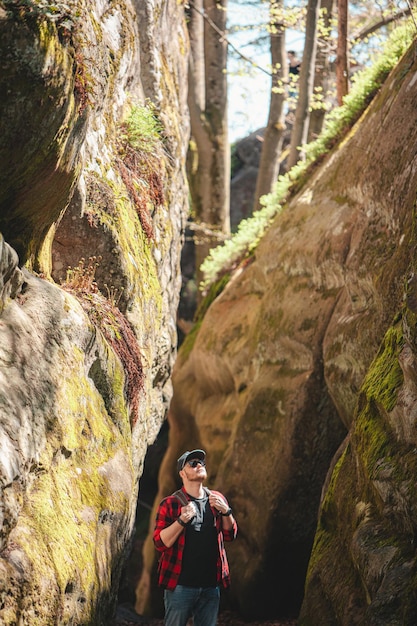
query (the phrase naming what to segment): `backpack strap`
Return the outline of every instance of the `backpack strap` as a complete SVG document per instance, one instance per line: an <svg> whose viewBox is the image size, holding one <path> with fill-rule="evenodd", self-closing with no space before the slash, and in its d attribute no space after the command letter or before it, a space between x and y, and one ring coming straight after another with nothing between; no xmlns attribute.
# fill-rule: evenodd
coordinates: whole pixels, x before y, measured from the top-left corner
<svg viewBox="0 0 417 626"><path fill-rule="evenodd" d="M172 494L171 494L174 498L178 498L178 499L184 507L185 506L190 502L186 495L185 494L182 489L179 489ZM207 487L203 487L203 488L206 493L208 497L211 493L210 489L207 489Z"/></svg>
<svg viewBox="0 0 417 626"><path fill-rule="evenodd" d="M189 501L184 492L181 488L172 494L171 495L179 500L183 506L189 505ZM209 496L211 492L208 488L204 487L203 488L207 496Z"/></svg>
<svg viewBox="0 0 417 626"><path fill-rule="evenodd" d="M172 496L177 498L183 506L184 506L188 505L189 501L186 496L182 489L179 489L172 494Z"/></svg>

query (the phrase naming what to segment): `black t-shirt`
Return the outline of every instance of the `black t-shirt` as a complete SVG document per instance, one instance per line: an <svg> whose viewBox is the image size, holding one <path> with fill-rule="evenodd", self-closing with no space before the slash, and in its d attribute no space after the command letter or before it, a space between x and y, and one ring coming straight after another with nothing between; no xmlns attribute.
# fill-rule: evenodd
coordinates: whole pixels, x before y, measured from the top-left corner
<svg viewBox="0 0 417 626"><path fill-rule="evenodd" d="M217 562L219 552L217 534L214 517L208 499L208 495L206 494L200 499L191 497L191 500L197 508L197 512L185 529L185 545L183 555L181 572L179 577L178 584L191 587L213 587L217 586Z"/></svg>

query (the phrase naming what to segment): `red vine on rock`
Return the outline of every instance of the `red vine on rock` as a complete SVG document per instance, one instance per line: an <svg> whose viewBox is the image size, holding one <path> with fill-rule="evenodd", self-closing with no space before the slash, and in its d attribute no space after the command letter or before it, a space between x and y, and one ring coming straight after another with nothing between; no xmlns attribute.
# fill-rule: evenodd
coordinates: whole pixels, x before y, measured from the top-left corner
<svg viewBox="0 0 417 626"><path fill-rule="evenodd" d="M126 378L126 384L125 393L131 416L130 422L133 429L139 417L139 393L144 387L144 376L140 349L134 332L127 319L118 308L115 301L108 298L101 294L95 281L95 272L101 258L90 257L88 265L83 258L75 269L68 268L67 279L62 287L77 298L91 321L102 333L120 359Z"/></svg>
<svg viewBox="0 0 417 626"><path fill-rule="evenodd" d="M152 218L148 206L151 205L155 208L161 205L165 202L165 198L162 177L160 173L161 169L161 165L160 160L157 155L146 151L135 148L129 144L128 140L124 139L119 142L119 156L116 161L117 166L123 181L135 206L143 230L149 239L154 239ZM122 127L121 137L127 137L126 127Z"/></svg>
<svg viewBox="0 0 417 626"><path fill-rule="evenodd" d="M80 298L82 304L92 322L99 327L106 339L120 359L126 376L126 395L131 414L131 427L136 424L139 414L139 393L144 387L144 376L140 351L135 334L127 319L120 310L100 294L95 294L84 299L81 294L77 294Z"/></svg>
<svg viewBox="0 0 417 626"><path fill-rule="evenodd" d="M74 92L79 104L79 113L81 116L84 111L91 103L89 81L87 75L85 62L83 54L79 51L74 54Z"/></svg>
<svg viewBox="0 0 417 626"><path fill-rule="evenodd" d="M134 185L134 174L130 168L120 159L117 160L117 165L123 181L135 206L142 228L148 239L154 239L154 236L152 220L147 207L147 200L146 195L140 195Z"/></svg>

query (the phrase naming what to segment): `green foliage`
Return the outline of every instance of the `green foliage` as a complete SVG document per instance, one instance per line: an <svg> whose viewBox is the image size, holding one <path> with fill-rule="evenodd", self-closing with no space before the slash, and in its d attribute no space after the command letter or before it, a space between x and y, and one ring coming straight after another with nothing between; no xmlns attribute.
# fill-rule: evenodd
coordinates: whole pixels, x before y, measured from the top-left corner
<svg viewBox="0 0 417 626"><path fill-rule="evenodd" d="M351 91L344 98L344 105L333 109L327 116L324 130L318 139L306 147L306 167L332 147L357 120L369 104L380 88L390 72L410 45L415 34L415 28L409 23L396 29L387 42L383 53L377 55L371 66L357 73L353 78Z"/></svg>
<svg viewBox="0 0 417 626"><path fill-rule="evenodd" d="M160 140L160 134L162 130L162 126L156 116L154 107L150 103L144 106L133 106L124 125L124 135L121 139L125 139L132 148L144 152L151 152L155 151L159 144Z"/></svg>
<svg viewBox="0 0 417 626"><path fill-rule="evenodd" d="M250 255L255 249L274 217L281 211L282 207L280 203L265 203L266 197L263 197L260 202L265 205L259 211L255 211L251 217L239 223L236 233L222 245L211 250L201 267L204 276L204 280L200 286L205 291L217 278L220 274L226 270L232 270L244 259ZM278 181L281 197L284 198L292 181L287 177L281 176Z"/></svg>
<svg viewBox="0 0 417 626"><path fill-rule="evenodd" d="M163 147L161 137L162 125L156 117L154 105L149 103L142 106L133 105L127 118L121 126L117 142L118 156L116 163L124 183L137 212L142 228L148 239L152 240L154 236L151 216L157 207L164 204L165 200L162 163Z"/></svg>
<svg viewBox="0 0 417 626"><path fill-rule="evenodd" d="M310 169L317 162L339 142L364 111L383 83L387 76L408 48L415 34L412 22L394 30L382 53L378 55L371 67L357 73L350 93L345 97L343 106L336 108L328 114L323 132L318 139L305 147L305 161L300 161L288 173L279 177L272 192L261 199L262 209L253 213L252 217L242 221L239 225L236 233L223 244L211 250L201 267L204 278L199 288L206 291L210 284L214 282L221 273L234 269L240 262L254 251L265 233L274 217L281 211L291 192L295 191L304 183Z"/></svg>

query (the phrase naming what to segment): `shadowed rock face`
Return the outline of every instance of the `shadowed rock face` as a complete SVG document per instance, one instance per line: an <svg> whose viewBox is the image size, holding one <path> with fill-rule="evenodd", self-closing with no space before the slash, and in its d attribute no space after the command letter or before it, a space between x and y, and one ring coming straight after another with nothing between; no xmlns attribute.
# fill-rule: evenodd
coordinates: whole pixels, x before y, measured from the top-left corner
<svg viewBox="0 0 417 626"><path fill-rule="evenodd" d="M0 119L0 366L0 623L29 625L107 623L115 604L120 574L127 555L136 511L137 487L148 445L153 442L164 419L171 394L170 374L176 352L175 321L180 282L180 234L189 204L184 169L188 130L184 90L179 87L186 82L187 48L182 8L174 2L79 2L61 4L4 2L0 11L0 48L2 57ZM143 197L137 192L119 153L121 125L132 105L143 106L146 98L151 98L165 138L155 146L154 165L156 195ZM79 271L77 279L64 285L68 268L88 267L90 257L100 258L94 274ZM141 63L148 55L154 64ZM160 43L170 41L168 50Z"/></svg>
<svg viewBox="0 0 417 626"><path fill-rule="evenodd" d="M350 247L361 264L364 288L351 291L356 297L350 314L347 306L348 292L340 299L327 335L327 378L338 406L352 406L353 418L349 436L334 460L326 481L308 573L300 623L304 625L316 625L324 623L351 624L415 624L417 618L415 529L417 521L415 481L416 464L415 429L417 365L416 361L415 216L416 165L415 88L417 69L414 45L394 73L362 124L363 132L352 139L356 150L372 154L375 176L366 178L366 171L356 170L355 198L360 198L372 220L368 227L358 221ZM377 341L378 317L382 319L384 335L363 380L356 377L361 354ZM355 153L350 150L346 164L346 186L355 182L349 175ZM359 391L355 403L351 387L347 396L345 380L357 380ZM366 301L375 302L379 317L367 315ZM374 136L370 130L379 122ZM342 359L335 351L336 346L342 353Z"/></svg>
<svg viewBox="0 0 417 626"><path fill-rule="evenodd" d="M334 151L272 225L249 264L236 273L207 311L192 348L181 349L173 374L174 394L170 411L170 446L162 466L159 499L173 489L176 457L189 446L206 448L208 456L209 485L223 489L230 499L241 529L238 540L228 548L233 578L232 598L245 616L282 615L301 607L305 576L316 527L320 496L330 462L349 429L355 432L355 407L363 380L385 334L403 302L403 287L414 263L413 211L415 202L417 126L415 102L417 95L416 67L413 49L401 62L367 112L340 147ZM305 624L366 623L353 614L363 615L375 589L363 583L363 577L379 576L388 562L394 562L394 547L401 534L392 523L390 549L372 554L366 540L377 533L383 510L390 512L408 528L417 522L412 508L404 514L398 498L390 499L391 473L382 449L371 451L375 468L380 457L384 476L376 486L365 462L370 442L362 439L355 452L349 447L337 474L336 502L329 494L323 531L314 552L304 609ZM390 456L406 450L396 444L398 428L409 445L415 445L406 435L412 428L405 418L406 409L389 410L378 430L389 443ZM408 562L403 551L399 571L389 571L398 585L413 579L415 552L408 542ZM380 511L376 525L354 538L353 518L359 506L361 519L369 520L368 501ZM414 398L414 357L402 355L412 393L409 398ZM407 329L409 351L414 352L413 334ZM340 593L345 596L334 620ZM376 603L385 603L382 589ZM354 484L359 471L360 489ZM407 472L401 480L412 482ZM349 561L343 572L342 560Z"/></svg>
<svg viewBox="0 0 417 626"><path fill-rule="evenodd" d="M75 83L76 62L71 47L60 45L57 27L50 21L32 16L27 19L0 8L0 25L2 57L0 119L1 147L0 202L1 208L0 229L6 239L17 251L23 263L32 253L36 254L52 223L57 221L66 204L75 179L79 158L79 149L84 139L86 116L80 114L74 91Z"/></svg>

